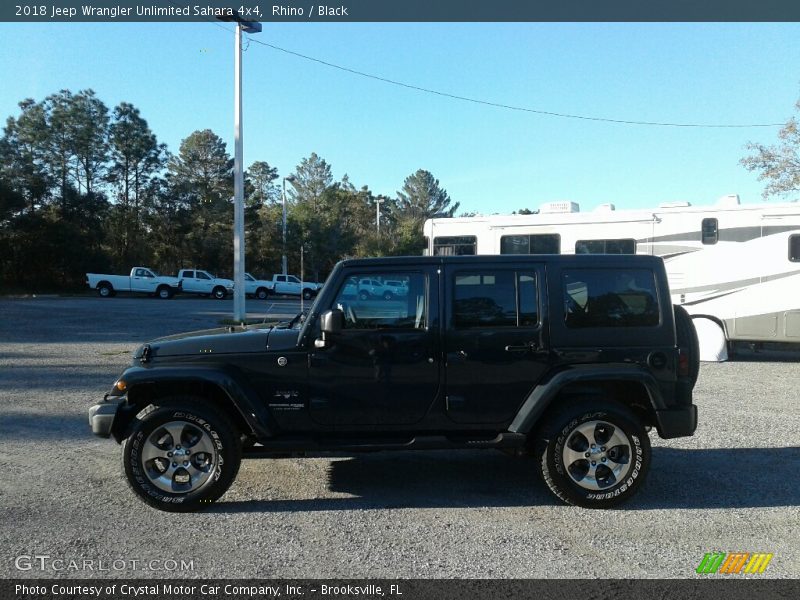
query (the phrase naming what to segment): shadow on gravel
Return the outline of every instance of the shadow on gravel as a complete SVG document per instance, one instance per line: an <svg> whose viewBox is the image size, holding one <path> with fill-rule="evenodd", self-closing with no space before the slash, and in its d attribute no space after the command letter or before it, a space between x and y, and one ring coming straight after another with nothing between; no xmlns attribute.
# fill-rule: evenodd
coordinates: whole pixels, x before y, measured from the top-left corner
<svg viewBox="0 0 800 600"><path fill-rule="evenodd" d="M85 410L76 411L76 413L60 413L54 414L46 413L14 412L0 412L0 440L8 442L22 442L29 441L39 443L45 441L85 439L95 439L88 424L88 408L89 404L87 401ZM43 459L47 452L42 450Z"/></svg>
<svg viewBox="0 0 800 600"><path fill-rule="evenodd" d="M217 503L209 509L214 512L287 512L397 508L510 507L552 505L557 503L537 474L533 459L512 459L499 453L466 452L433 452L416 455L388 453L332 462L329 471L329 489L333 492L353 495L353 498L326 498L287 500L253 500ZM741 508L798 506L800 501L792 474L800 471L800 448L683 449L654 448L653 468L643 489L624 509L633 510Z"/></svg>

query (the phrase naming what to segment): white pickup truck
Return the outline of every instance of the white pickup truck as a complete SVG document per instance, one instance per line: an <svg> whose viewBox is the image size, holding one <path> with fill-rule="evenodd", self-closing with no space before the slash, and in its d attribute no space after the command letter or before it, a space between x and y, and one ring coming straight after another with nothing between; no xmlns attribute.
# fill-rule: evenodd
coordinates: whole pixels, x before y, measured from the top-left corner
<svg viewBox="0 0 800 600"><path fill-rule="evenodd" d="M276 294L281 294L302 296L305 300L309 300L316 296L323 285L319 283L302 281L297 277L293 275L283 275L277 274L273 276L272 283L274 284L273 291Z"/></svg>
<svg viewBox="0 0 800 600"><path fill-rule="evenodd" d="M213 274L206 271L194 269L184 269L179 271L178 276L182 285L182 292L196 294L206 296L210 295L217 299L225 299L227 295L233 291L234 283L231 279L216 278Z"/></svg>
<svg viewBox="0 0 800 600"><path fill-rule="evenodd" d="M178 278L159 275L155 270L145 267L133 267L130 272L130 276L86 273L86 283L92 289L96 289L100 297L113 297L117 292L146 293L164 299L168 299L181 290L181 283Z"/></svg>

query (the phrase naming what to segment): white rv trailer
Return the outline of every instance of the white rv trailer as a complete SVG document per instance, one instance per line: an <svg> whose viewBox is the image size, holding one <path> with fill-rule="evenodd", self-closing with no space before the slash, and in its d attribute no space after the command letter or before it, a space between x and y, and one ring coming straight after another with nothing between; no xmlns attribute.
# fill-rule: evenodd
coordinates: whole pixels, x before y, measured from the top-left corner
<svg viewBox="0 0 800 600"><path fill-rule="evenodd" d="M686 202L662 204L657 209L615 210L613 205L603 205L590 212L581 212L575 202L558 202L545 205L535 215L499 215L426 220L423 229L429 254L546 254L550 253L649 254L664 257L674 304L682 304L693 317L701 342L701 356L704 360L725 359L731 341L800 343L800 206L799 202L741 205L737 195L722 197L714 206L692 206Z"/></svg>

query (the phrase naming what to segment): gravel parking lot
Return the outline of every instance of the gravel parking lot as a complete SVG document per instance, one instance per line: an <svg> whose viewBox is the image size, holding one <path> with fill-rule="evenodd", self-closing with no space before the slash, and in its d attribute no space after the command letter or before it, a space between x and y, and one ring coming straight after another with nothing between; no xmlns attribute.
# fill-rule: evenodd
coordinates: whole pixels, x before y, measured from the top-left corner
<svg viewBox="0 0 800 600"><path fill-rule="evenodd" d="M351 458L246 460L232 489L206 513L168 515L146 507L129 491L121 473L119 445L90 435L86 410L107 391L141 341L170 333L216 326L232 311L231 300L119 298L83 298L0 299L0 517L1 577L53 577L52 563L20 572L15 564L19 555L44 555L63 560L125 561L125 567L104 572L104 576L277 577L303 578L364 577L578 577L691 577L706 551L772 552L775 556L763 577L800 577L800 397L800 355L771 353L751 354L729 363L703 364L695 396L701 419L695 438L667 441L654 437L653 467L646 485L632 503L616 511L591 511L558 505L537 476L530 460L514 459L495 451L374 454ZM298 311L298 301L247 302L252 316L287 317ZM58 575L76 577L94 575L83 570L64 569ZM184 571L171 569L173 561L191 563Z"/></svg>

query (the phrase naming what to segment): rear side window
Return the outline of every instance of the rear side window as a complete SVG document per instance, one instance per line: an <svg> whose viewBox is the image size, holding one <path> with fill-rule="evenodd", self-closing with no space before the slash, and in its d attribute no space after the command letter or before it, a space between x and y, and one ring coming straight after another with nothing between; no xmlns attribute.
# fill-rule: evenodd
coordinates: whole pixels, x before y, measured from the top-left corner
<svg viewBox="0 0 800 600"><path fill-rule="evenodd" d="M657 326L659 322L659 311L654 274L648 269L578 269L563 271L563 288L565 311L565 323L569 328Z"/></svg>
<svg viewBox="0 0 800 600"><path fill-rule="evenodd" d="M535 326L538 322L538 293L535 273L493 270L467 273L457 273L454 278L453 315L453 324L457 328Z"/></svg>
<svg viewBox="0 0 800 600"><path fill-rule="evenodd" d="M560 234L536 234L534 235L525 235L501 236L501 254L560 254Z"/></svg>
<svg viewBox="0 0 800 600"><path fill-rule="evenodd" d="M448 236L446 237L438 237L434 238L434 255L476 255L477 241L476 236Z"/></svg>
<svg viewBox="0 0 800 600"><path fill-rule="evenodd" d="M599 240L578 240L575 245L575 254L636 254L636 244L634 239L601 239Z"/></svg>
<svg viewBox="0 0 800 600"><path fill-rule="evenodd" d="M800 235L791 235L789 238L789 260L792 262L800 262Z"/></svg>

